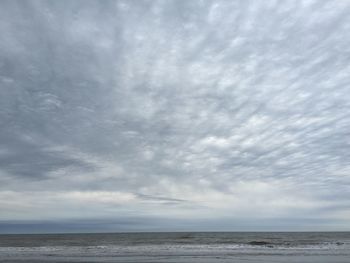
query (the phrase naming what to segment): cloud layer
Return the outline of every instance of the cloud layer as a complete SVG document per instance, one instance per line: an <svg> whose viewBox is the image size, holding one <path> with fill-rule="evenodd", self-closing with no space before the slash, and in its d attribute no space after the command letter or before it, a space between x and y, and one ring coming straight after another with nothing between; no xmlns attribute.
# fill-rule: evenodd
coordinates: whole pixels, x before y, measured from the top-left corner
<svg viewBox="0 0 350 263"><path fill-rule="evenodd" d="M226 230L236 230L247 219L257 230L269 224L279 226L284 219L286 229L303 229L312 225L316 229L350 229L343 223L350 219L350 88L350 36L349 1L238 1L2 1L0 5L0 218L3 222L43 220L119 220L127 218L138 223L126 229L148 230L150 217L161 228L167 229L165 222L171 218L172 229L183 229L185 222L204 222L201 228L214 229L220 221Z"/></svg>

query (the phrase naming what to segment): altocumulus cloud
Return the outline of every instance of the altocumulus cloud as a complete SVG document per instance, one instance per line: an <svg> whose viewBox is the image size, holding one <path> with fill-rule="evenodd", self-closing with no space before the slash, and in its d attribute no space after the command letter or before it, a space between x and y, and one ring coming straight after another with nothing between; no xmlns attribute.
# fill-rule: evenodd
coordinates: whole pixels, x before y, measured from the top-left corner
<svg viewBox="0 0 350 263"><path fill-rule="evenodd" d="M245 1L5 1L0 2L0 209L0 231L12 231L14 222L30 227L39 220L69 225L89 224L88 230L101 230L101 225L109 225L108 230L201 229L213 230L264 229L350 229L346 223L350 218L350 63L350 1ZM61 229L55 224L51 230Z"/></svg>

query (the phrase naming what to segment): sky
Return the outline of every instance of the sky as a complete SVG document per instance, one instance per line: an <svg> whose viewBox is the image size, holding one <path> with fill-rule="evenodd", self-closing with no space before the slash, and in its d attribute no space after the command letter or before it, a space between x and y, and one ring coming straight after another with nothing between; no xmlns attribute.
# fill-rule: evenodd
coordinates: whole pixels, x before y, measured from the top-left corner
<svg viewBox="0 0 350 263"><path fill-rule="evenodd" d="M314 231L350 230L350 1L268 0L187 1L183 0L78 1L0 0L0 233L160 231Z"/></svg>

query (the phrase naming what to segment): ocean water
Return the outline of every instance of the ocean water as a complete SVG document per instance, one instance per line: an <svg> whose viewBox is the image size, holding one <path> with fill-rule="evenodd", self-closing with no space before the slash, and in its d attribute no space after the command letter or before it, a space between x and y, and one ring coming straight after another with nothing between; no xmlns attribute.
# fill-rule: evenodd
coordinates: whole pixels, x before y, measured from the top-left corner
<svg viewBox="0 0 350 263"><path fill-rule="evenodd" d="M264 262L268 263L279 262L296 262L301 263L305 262L326 263L350 263L350 232L313 232L293 233L259 232L255 233L231 232L216 233L210 232L178 233L126 233L92 234L51 234L29 235L0 235L0 262L234 262L243 263Z"/></svg>

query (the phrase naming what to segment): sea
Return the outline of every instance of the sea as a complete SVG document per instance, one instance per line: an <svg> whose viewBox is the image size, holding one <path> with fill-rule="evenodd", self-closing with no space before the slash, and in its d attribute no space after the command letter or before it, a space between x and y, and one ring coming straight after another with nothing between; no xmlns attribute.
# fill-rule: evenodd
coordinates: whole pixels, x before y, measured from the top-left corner
<svg viewBox="0 0 350 263"><path fill-rule="evenodd" d="M179 232L163 233L107 233L85 234L30 234L0 235L0 262L120 262L205 262L270 263L285 263L289 262L302 263L350 263L350 232L221 232Z"/></svg>

